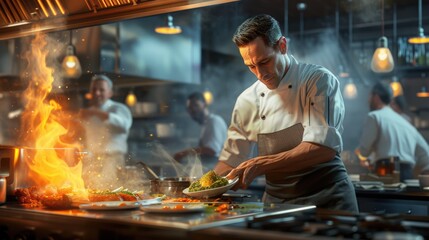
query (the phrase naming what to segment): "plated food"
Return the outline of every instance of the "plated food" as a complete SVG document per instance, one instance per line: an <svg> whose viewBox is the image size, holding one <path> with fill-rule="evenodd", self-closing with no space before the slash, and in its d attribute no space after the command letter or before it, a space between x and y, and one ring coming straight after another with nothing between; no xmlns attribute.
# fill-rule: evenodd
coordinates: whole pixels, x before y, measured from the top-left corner
<svg viewBox="0 0 429 240"><path fill-rule="evenodd" d="M223 177L218 176L215 172L211 170L205 174L198 180L192 183L191 183L190 187L183 190L183 193L189 196L197 198L209 198L219 196L221 195L233 187L238 181L238 177L231 180Z"/></svg>
<svg viewBox="0 0 429 240"><path fill-rule="evenodd" d="M191 183L189 187L189 192L195 192L210 189L216 188L228 185L228 179L225 178L218 175L212 170L210 170L210 171L206 173L199 179Z"/></svg>

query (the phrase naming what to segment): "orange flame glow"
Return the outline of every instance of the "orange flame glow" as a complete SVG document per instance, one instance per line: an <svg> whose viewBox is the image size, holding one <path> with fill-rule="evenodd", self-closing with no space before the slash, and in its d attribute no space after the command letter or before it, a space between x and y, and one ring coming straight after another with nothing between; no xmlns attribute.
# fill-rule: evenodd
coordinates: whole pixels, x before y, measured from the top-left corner
<svg viewBox="0 0 429 240"><path fill-rule="evenodd" d="M75 152L80 152L81 146L78 142L69 142L65 141L70 126L72 117L64 113L60 104L49 98L54 80L54 69L47 66L48 49L47 36L41 34L37 34L31 43L30 50L27 55L28 63L28 72L30 77L27 89L23 92L24 101L26 102L22 117L21 127L24 144L29 147L30 151L26 151L32 156L26 156L25 160L30 172L28 176L37 186L45 186L52 185L58 188L71 188L79 190L84 189L84 182L82 178L82 165L81 161L71 162L70 159L76 156L70 156L70 151Z"/></svg>

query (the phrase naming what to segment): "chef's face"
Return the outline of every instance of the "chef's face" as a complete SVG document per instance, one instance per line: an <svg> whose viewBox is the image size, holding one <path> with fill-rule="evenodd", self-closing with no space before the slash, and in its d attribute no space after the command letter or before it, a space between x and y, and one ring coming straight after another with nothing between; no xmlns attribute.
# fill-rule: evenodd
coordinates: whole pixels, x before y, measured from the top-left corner
<svg viewBox="0 0 429 240"><path fill-rule="evenodd" d="M203 124L204 120L205 103L199 100L193 99L187 101L187 110L192 119L199 123L199 124Z"/></svg>
<svg viewBox="0 0 429 240"><path fill-rule="evenodd" d="M92 96L91 103L92 101L93 106L99 107L103 105L106 101L112 97L113 92L111 88L106 81L102 80L95 80L97 81L93 81L90 87L90 91Z"/></svg>
<svg viewBox="0 0 429 240"><path fill-rule="evenodd" d="M287 52L286 39L283 37L280 38L275 46L271 47L266 45L261 37L257 37L256 39L244 46L239 47L239 50L242 57L245 65L249 67L250 71L264 84L270 89L275 89L278 87L282 77L285 72L286 64L286 60L284 56Z"/></svg>

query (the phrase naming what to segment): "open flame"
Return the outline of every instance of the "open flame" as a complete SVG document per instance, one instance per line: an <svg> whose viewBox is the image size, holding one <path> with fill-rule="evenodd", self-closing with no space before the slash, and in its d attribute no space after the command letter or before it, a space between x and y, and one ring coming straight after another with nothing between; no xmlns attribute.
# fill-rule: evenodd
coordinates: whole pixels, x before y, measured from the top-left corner
<svg viewBox="0 0 429 240"><path fill-rule="evenodd" d="M68 136L73 117L69 114L62 111L62 106L56 101L49 98L53 88L54 76L54 68L48 67L47 58L49 53L47 41L47 36L43 34L37 34L31 43L30 50L27 54L28 65L27 70L29 76L28 86L22 95L25 102L25 108L22 114L21 128L22 132L21 138L23 142L31 151L26 152L31 154L25 158L25 163L29 169L28 178L40 187L53 186L57 188L71 188L74 190L81 190L85 188L82 176L82 161L76 161L75 156L70 156L70 151L79 153L82 147L78 142L72 142Z"/></svg>

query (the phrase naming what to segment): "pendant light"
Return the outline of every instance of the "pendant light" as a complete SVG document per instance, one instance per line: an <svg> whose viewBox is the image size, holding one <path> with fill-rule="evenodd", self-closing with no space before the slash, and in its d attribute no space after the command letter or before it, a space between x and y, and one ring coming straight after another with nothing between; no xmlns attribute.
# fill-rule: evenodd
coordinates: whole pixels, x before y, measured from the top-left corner
<svg viewBox="0 0 429 240"><path fill-rule="evenodd" d="M418 31L418 35L414 37L409 38L408 41L409 43L414 44L424 44L429 43L429 37L427 37L424 35L424 31L422 23L422 2L423 1L419 0L418 5L418 16L419 20Z"/></svg>
<svg viewBox="0 0 429 240"><path fill-rule="evenodd" d="M382 9L381 13L382 19L381 18L382 26L382 37L379 38L378 43L378 47L375 51L371 62L371 70L377 73L385 73L390 72L392 71L394 67L394 63L392 55L388 47L388 41L386 37L384 35L384 2L385 1L381 0Z"/></svg>
<svg viewBox="0 0 429 240"><path fill-rule="evenodd" d="M357 90L356 86L351 78L349 78L347 83L344 88L343 93L344 97L348 99L355 99L357 96Z"/></svg>
<svg viewBox="0 0 429 240"><path fill-rule="evenodd" d="M209 90L205 90L203 93L204 98L207 104L207 105L211 105L213 102L213 95L211 91Z"/></svg>
<svg viewBox="0 0 429 240"><path fill-rule="evenodd" d="M403 89L401 83L399 82L397 77L395 75L392 79L392 83L391 81L390 86L392 89L393 93L393 97L397 97L398 96L403 95Z"/></svg>
<svg viewBox="0 0 429 240"><path fill-rule="evenodd" d="M160 34L170 34L168 35L176 34L180 34L182 31L180 26L175 26L173 23L173 17L169 14L167 17L167 26L160 26L155 28L155 32L159 33Z"/></svg>
<svg viewBox="0 0 429 240"><path fill-rule="evenodd" d="M417 92L416 96L420 98L425 98L429 97L429 93L426 87L427 86L423 86L419 92Z"/></svg>
<svg viewBox="0 0 429 240"><path fill-rule="evenodd" d="M75 48L72 44L72 32L70 29L69 38L69 44L66 49L66 55L63 60L62 62L62 66L64 74L65 77L70 78L78 78L81 76L82 72L81 66L79 61L76 55L75 54Z"/></svg>
<svg viewBox="0 0 429 240"><path fill-rule="evenodd" d="M135 106L137 102L137 98L133 91L134 90L130 90L127 96L126 95L126 99L125 101L128 106L131 107Z"/></svg>

